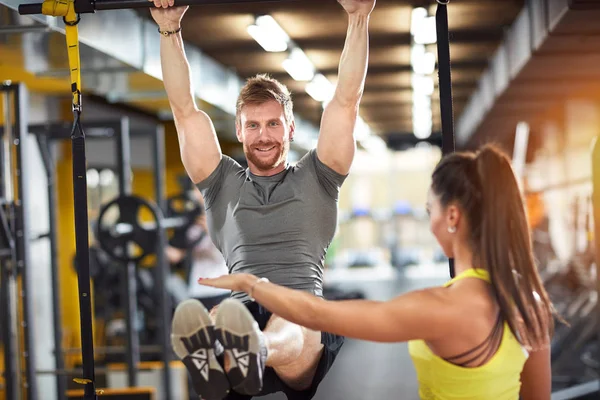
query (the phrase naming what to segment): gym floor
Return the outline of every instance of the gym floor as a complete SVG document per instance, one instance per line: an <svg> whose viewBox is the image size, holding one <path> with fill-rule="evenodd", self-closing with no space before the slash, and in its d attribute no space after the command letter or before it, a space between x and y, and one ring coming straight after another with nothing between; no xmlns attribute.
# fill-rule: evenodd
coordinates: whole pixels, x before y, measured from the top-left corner
<svg viewBox="0 0 600 400"><path fill-rule="evenodd" d="M403 393L402 400L418 400L418 388L415 371L408 353L407 344L387 344L375 343L353 340L347 340L334 365L321 384L314 400L347 400L370 399L387 399L397 397L397 393ZM442 284L446 280L443 276L444 271L436 269L431 274L419 272L419 267L415 267L413 271L420 276L409 274L389 279L365 282L351 281L336 283L337 287L344 290L361 290L369 300L386 300L398 295L409 291ZM285 394L275 394L256 398L267 400L286 400Z"/></svg>

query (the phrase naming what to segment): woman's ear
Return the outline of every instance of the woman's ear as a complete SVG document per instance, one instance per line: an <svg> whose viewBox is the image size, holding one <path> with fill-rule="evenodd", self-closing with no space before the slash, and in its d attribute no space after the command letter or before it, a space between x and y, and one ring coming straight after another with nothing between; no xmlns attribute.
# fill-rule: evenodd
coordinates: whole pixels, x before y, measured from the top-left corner
<svg viewBox="0 0 600 400"><path fill-rule="evenodd" d="M446 211L446 222L448 226L449 227L458 228L461 218L461 212L458 206L454 203L451 203L447 206Z"/></svg>

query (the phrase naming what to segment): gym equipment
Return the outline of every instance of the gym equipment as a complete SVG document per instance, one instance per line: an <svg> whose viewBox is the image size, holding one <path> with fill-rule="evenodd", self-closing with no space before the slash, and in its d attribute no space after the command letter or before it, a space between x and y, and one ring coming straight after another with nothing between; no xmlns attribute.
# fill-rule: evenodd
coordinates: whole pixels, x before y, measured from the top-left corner
<svg viewBox="0 0 600 400"><path fill-rule="evenodd" d="M194 222L197 218L203 215L204 211L203 207L187 193L185 192L178 195L173 196L167 199L167 209L166 216L168 219L175 218L184 218L188 220L189 224L178 229L174 229L172 234L169 239L169 244L176 248L187 250L194 248L199 243L202 241L206 234L205 232L192 239L188 235L188 229Z"/></svg>
<svg viewBox="0 0 600 400"><path fill-rule="evenodd" d="M117 197L103 206L99 214L96 235L101 248L114 259L123 262L129 262L140 263L147 255L155 254L158 240L158 233L159 229L173 230L173 238L175 238L177 247L185 248L198 242L187 243L187 230L194 224L197 217L201 212L201 208L188 206L192 201L183 201L184 205L179 210L175 204L180 197L170 199L168 211L172 216L168 218L164 217L160 209L149 201L136 196L129 195ZM140 222L140 213L145 212L152 219L146 223ZM111 221L111 215L118 212L118 221ZM131 255L131 246L135 246L134 255Z"/></svg>
<svg viewBox="0 0 600 400"><path fill-rule="evenodd" d="M37 400L37 382L35 378L35 369L36 353L34 344L33 305L30 296L33 280L29 270L30 222L29 217L25 210L30 207L28 185L24 183L29 180L29 170L22 167L28 164L28 141L23 139L27 133L28 93L24 85L5 82L0 87L5 114L4 119L3 139L0 149L0 213L2 224L0 228L0 306L3 317L1 325L4 351L4 379L6 400L16 400L25 397L30 400ZM21 320L17 312L18 296L21 300L22 308ZM20 276L21 288L17 293L17 280ZM22 344L19 340L21 333L23 338ZM20 365L22 359L25 365Z"/></svg>
<svg viewBox="0 0 600 400"><path fill-rule="evenodd" d="M94 13L95 11L106 10L131 9L140 8L148 8L154 5L146 0L102 0L90 1L75 1L75 12L79 14L86 13ZM192 5L190 6L203 5L237 4L263 2L281 2L300 1L298 0L183 0L174 2L176 6ZM42 14L42 3L35 4L21 4L18 10L21 15L36 14Z"/></svg>
<svg viewBox="0 0 600 400"><path fill-rule="evenodd" d="M112 398L116 398L124 400L154 400L156 395L156 388L145 388L137 387L139 388L119 389L108 389L102 390L102 397ZM67 393L67 400L79 400L84 399L84 394L83 390L69 390Z"/></svg>
<svg viewBox="0 0 600 400"><path fill-rule="evenodd" d="M157 125L155 130L131 131L128 116L117 119L101 121L92 121L85 123L90 129L87 134L88 139L115 139L115 153L117 157L116 175L119 180L119 193L130 193L131 175L129 149L130 133L137 136L149 136L152 141L152 149L156 202L160 205L162 210L166 210L166 201L164 195L164 148L163 127ZM71 124L61 123L30 125L25 129L36 136L48 179L49 191L50 233L43 236L50 241L52 277L53 329L54 333L56 361L55 367L58 371L64 369L62 345L61 340L62 336L59 293L58 271L56 261L56 203L53 197L55 183L54 162L50 149L50 143L55 140L65 140L71 138L72 128ZM131 297L134 304L137 292L130 293L122 286L127 286L127 280L123 276L123 269L118 263L112 262L107 268L105 260L112 261L103 251L92 246L88 251L90 255L89 268L91 263L91 276L103 282L100 284L113 288L106 293L96 291L95 307L97 317L101 318L111 312L110 303L119 303L114 297ZM157 267L152 270L157 276L151 297L155 300L153 309L158 332L161 350L158 354L166 364L164 375L164 386L170 386L168 372L171 357L169 339L166 331L170 318L169 298L160 294L164 287L164 279L159 277L167 276L168 265L160 248L157 254ZM67 384L66 376L57 374L57 400L65 399ZM93 266L97 259L102 259L103 270L99 271ZM80 273L80 266L76 256L73 265ZM127 287L135 289L135 269L133 269L133 284ZM135 310L124 310L135 319ZM134 343L126 353L135 353ZM158 237L166 243L166 238L162 239L162 232ZM128 327L133 333L133 325ZM133 303L129 300L126 305ZM3 329L8 325L2 324Z"/></svg>
<svg viewBox="0 0 600 400"><path fill-rule="evenodd" d="M450 0L437 0L436 23L437 45L438 57L440 110L442 133L442 152L444 156L455 151L455 140L453 116L452 91L452 84L450 58L450 51L449 34L447 5ZM451 279L455 276L454 265L454 260L449 258L449 270Z"/></svg>
<svg viewBox="0 0 600 400"><path fill-rule="evenodd" d="M592 179L593 193L591 197L576 198L572 209L574 225L573 230L573 243L577 243L579 234L586 232L587 244L580 252L576 244L571 259L563 266L545 267L544 284L559 313L570 325L565 325L557 320L555 332L551 345L551 352L554 398L596 398L600 387L600 355L598 341L600 330L600 320L598 300L600 285L598 278L599 262L598 248L600 229L599 213L600 199L598 195L600 184L600 144L596 137L592 152ZM551 190L588 182L568 182L562 186L554 185ZM592 230L592 217L595 230Z"/></svg>

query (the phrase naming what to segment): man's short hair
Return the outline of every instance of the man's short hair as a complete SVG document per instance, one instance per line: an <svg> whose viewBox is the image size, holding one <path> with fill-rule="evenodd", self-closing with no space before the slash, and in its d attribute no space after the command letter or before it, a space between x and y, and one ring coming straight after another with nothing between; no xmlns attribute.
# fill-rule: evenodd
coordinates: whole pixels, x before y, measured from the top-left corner
<svg viewBox="0 0 600 400"><path fill-rule="evenodd" d="M294 121L293 110L293 102L288 88L275 79L265 74L260 74L247 80L246 84L242 89L238 98L236 106L236 122L239 126L241 122L241 111L245 105L259 105L274 100L281 104L284 110L286 122L289 124Z"/></svg>

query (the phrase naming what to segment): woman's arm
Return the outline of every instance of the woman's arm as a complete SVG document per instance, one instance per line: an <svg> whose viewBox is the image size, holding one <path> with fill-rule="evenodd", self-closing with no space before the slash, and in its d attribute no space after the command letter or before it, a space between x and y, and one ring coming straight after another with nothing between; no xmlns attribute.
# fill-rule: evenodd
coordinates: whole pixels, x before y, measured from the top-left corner
<svg viewBox="0 0 600 400"><path fill-rule="evenodd" d="M251 295L255 300L273 313L287 320L310 329L329 332L352 338L377 342L401 342L414 339L435 340L450 334L459 317L445 290L441 288L436 288L416 291L395 298L386 302L362 300L328 301L305 292L290 289L267 282L259 282L256 276L244 274L235 274L212 279L200 279L200 284L238 291L243 291Z"/></svg>
<svg viewBox="0 0 600 400"><path fill-rule="evenodd" d="M531 352L527 361L521 374L521 380L522 384L520 394L522 400L550 400L551 396L551 374L550 351L550 347L548 346L543 349Z"/></svg>

